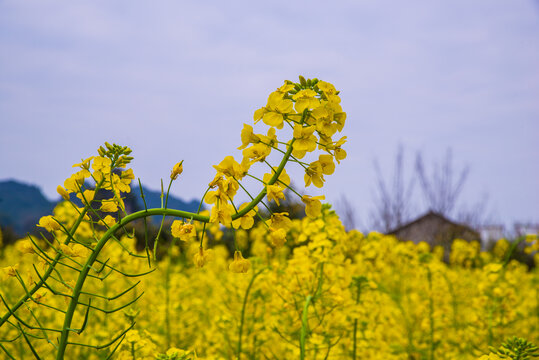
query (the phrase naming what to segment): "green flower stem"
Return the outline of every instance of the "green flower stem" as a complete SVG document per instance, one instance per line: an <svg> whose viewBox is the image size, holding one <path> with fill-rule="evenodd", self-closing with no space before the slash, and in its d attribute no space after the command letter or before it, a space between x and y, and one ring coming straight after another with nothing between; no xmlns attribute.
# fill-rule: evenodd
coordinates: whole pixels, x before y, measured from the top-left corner
<svg viewBox="0 0 539 360"><path fill-rule="evenodd" d="M289 185L288 185L280 180L278 180L279 183L283 185L287 188L293 192L301 199L303 197L298 192ZM273 171L273 167L266 161L263 161L270 167Z"/></svg>
<svg viewBox="0 0 539 360"><path fill-rule="evenodd" d="M356 319L354 320L353 339L353 360L356 360L357 344L357 331L358 319ZM357 288L356 301L356 306L359 302L360 294L361 289L359 285Z"/></svg>
<svg viewBox="0 0 539 360"><path fill-rule="evenodd" d="M430 268L426 265L428 283L429 293L429 340L430 344L429 355L430 355L429 359L434 360L435 345L434 340L434 304L432 290L433 292L432 283L432 274Z"/></svg>
<svg viewBox="0 0 539 360"><path fill-rule="evenodd" d="M252 200L254 200L253 196L252 196L242 184L234 178L237 182L238 184L246 193L251 199ZM262 201L259 202L267 209L270 214L272 214L272 212L268 205L267 205ZM261 217L261 216L258 211L255 211L258 217L264 222L266 221ZM261 181L260 179L256 178L256 179Z"/></svg>
<svg viewBox="0 0 539 360"><path fill-rule="evenodd" d="M300 335L300 360L304 360L305 358L305 344L307 335L309 330L308 329L308 309L310 304L313 298L310 294L306 298L303 310L302 317L302 325Z"/></svg>
<svg viewBox="0 0 539 360"><path fill-rule="evenodd" d="M184 211L178 210L159 208L137 211L123 218L116 224L107 230L95 247L83 267L80 273L73 291L72 299L69 304L64 321L64 325L58 347L57 360L63 359L68 342L69 329L71 328L71 324L81 291L85 280L93 264L97 259L97 257L105 245L113 236L118 229L137 219L157 215L189 218L206 223L209 221L209 217Z"/></svg>
<svg viewBox="0 0 539 360"><path fill-rule="evenodd" d="M157 247L160 236L164 225L165 217L167 215L163 215L160 227L155 239L153 252L154 260L155 262L157 258ZM168 205L168 199L171 186L174 179L171 178L167 189L165 202L164 205L164 209L167 209ZM163 191L161 197L161 202L163 202ZM161 182L161 188L162 186L162 180Z"/></svg>
<svg viewBox="0 0 539 360"><path fill-rule="evenodd" d="M243 301L239 331L237 351L237 359L240 360L242 349L242 340L243 328L245 316L245 312L249 294L253 284L255 280L258 276L262 274L262 272L266 270L266 268L263 268L253 275L247 287Z"/></svg>
<svg viewBox="0 0 539 360"><path fill-rule="evenodd" d="M290 126L293 131L294 127L290 122L291 121L295 123L297 124L301 124L291 119L285 119L286 120L285 122ZM289 121L287 120L291 120Z"/></svg>
<svg viewBox="0 0 539 360"><path fill-rule="evenodd" d="M263 144L269 147L282 153L283 154L287 153L276 146L266 143L262 141L259 141L259 143ZM301 165L309 165L311 164L307 163L301 161L292 155L290 155L290 157L293 161L297 162ZM277 141L277 143L283 145L287 146L288 144L288 143Z"/></svg>
<svg viewBox="0 0 539 360"><path fill-rule="evenodd" d="M148 261L148 265L151 269L151 260L149 248L148 229L147 222L147 218L145 217L143 218L144 222L144 226L145 246L145 250L147 257ZM147 206L144 193L143 192L142 186L140 178L138 178L139 188L144 206L145 211L147 211Z"/></svg>
<svg viewBox="0 0 539 360"><path fill-rule="evenodd" d="M505 269L508 264L510 261L513 254L517 248L520 244L525 238L526 237L522 236L520 237L514 241L512 243L508 252L507 253L503 262L503 268Z"/></svg>
<svg viewBox="0 0 539 360"><path fill-rule="evenodd" d="M171 318L170 311L170 282L172 263L171 265L172 249L174 248L176 239L174 238L171 245L168 250L168 261L166 269L165 278L165 328L167 349L171 347L171 331L170 316Z"/></svg>
<svg viewBox="0 0 539 360"><path fill-rule="evenodd" d="M248 176L256 180L257 180L265 185L267 185L263 180L257 177L250 174L247 174L247 176ZM254 199L253 197L250 198Z"/></svg>
<svg viewBox="0 0 539 360"><path fill-rule="evenodd" d="M289 117L291 116L295 116L302 115L304 114L286 114L284 120L285 120L291 125L289 122L289 121L293 122L297 124L301 124L301 122L293 119Z"/></svg>
<svg viewBox="0 0 539 360"><path fill-rule="evenodd" d="M1 343L0 346L0 347L9 358L10 359L16 360L15 359L9 352Z"/></svg>
<svg viewBox="0 0 539 360"><path fill-rule="evenodd" d="M203 246L203 240L205 232L205 227L206 229L207 222L204 222L201 236L200 237L200 248L204 247Z"/></svg>
<svg viewBox="0 0 539 360"><path fill-rule="evenodd" d="M80 273L74 289L72 299L67 310L65 318L57 355L57 360L63 359L68 342L69 329L71 328L71 324L81 291L85 280L92 266L103 247L118 229L137 219L157 215L189 218L206 223L209 223L209 216L205 216L185 211L162 208L156 208L133 213L119 220L117 224L107 230L95 247ZM291 155L295 139L291 140L286 153L274 174L271 178L268 183L270 185L274 184L278 179ZM263 198L266 194L265 186L258 195L243 209L232 216L232 220L242 217L254 208ZM34 293L42 284L40 283L34 287ZM79 222L83 219L81 215ZM50 268L48 274L53 270ZM22 301L18 306L22 305Z"/></svg>
<svg viewBox="0 0 539 360"><path fill-rule="evenodd" d="M236 231L233 231L233 243L235 251L239 251L240 249L238 247L236 239ZM228 198L234 209L237 215L238 211L233 201L229 196ZM232 223L231 226L233 227Z"/></svg>
<svg viewBox="0 0 539 360"><path fill-rule="evenodd" d="M204 199L206 195L211 188L212 187L208 186L202 197L197 210L197 214L199 214L201 210Z"/></svg>
<svg viewBox="0 0 539 360"><path fill-rule="evenodd" d="M271 179L269 180L268 185L273 185L278 179L291 155L293 148L293 143L296 141L293 138L289 145L288 149ZM266 190L265 186L258 195L243 209L236 214L232 216L232 220L236 219L246 214L251 210L263 199L266 194Z"/></svg>
<svg viewBox="0 0 539 360"><path fill-rule="evenodd" d="M295 162L296 162L301 165L306 169L306 167L305 165L309 166L311 164L302 161L291 155L290 158ZM272 147L272 148L284 154L285 154L285 152L277 147L273 146ZM278 141L276 142L279 144L287 145L287 143ZM261 142L264 144L269 146L271 145Z"/></svg>

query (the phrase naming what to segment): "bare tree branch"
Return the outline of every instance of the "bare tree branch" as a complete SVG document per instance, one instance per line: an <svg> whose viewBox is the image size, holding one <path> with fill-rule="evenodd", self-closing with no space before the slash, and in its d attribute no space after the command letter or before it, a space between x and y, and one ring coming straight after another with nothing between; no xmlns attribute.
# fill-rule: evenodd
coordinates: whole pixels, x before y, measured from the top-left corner
<svg viewBox="0 0 539 360"><path fill-rule="evenodd" d="M336 210L339 215L344 226L348 230L356 229L356 212L354 208L345 195L343 194L336 204Z"/></svg>
<svg viewBox="0 0 539 360"><path fill-rule="evenodd" d="M411 202L414 185L414 180L412 177L406 184L404 173L404 153L403 146L399 145L395 159L394 169L390 188L380 169L379 163L376 159L373 164L377 177L377 197L375 200L375 207L371 214L374 228L384 232L388 232L393 229L398 227L410 220L411 210L412 206Z"/></svg>
<svg viewBox="0 0 539 360"><path fill-rule="evenodd" d="M445 160L441 163L435 163L429 176L426 171L423 159L423 155L420 153L417 154L415 167L417 176L426 202L429 209L441 214L448 216L452 213L456 206L469 172L469 168L466 166L456 174L453 168L452 150L449 148L446 153Z"/></svg>

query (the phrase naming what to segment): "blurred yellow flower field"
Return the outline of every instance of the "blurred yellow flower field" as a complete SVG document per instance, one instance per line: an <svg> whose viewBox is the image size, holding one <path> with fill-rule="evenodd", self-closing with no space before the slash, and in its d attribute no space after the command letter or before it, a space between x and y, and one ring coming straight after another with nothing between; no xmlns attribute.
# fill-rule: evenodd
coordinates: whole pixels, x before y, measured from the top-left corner
<svg viewBox="0 0 539 360"><path fill-rule="evenodd" d="M239 350L245 359L298 359L303 309L307 296L313 297L307 312L306 359L351 359L354 355L358 359L475 359L510 336L517 336L538 342L538 273L515 261L503 267L503 258L480 252L473 243L455 241L450 265L441 261L439 252L431 252L427 245L401 242L390 236L374 233L364 236L356 231L346 232L335 214L326 208L318 219L293 220L287 232L287 246L274 250L267 230L260 224L245 235L250 243L252 268L246 273L234 273L226 270L234 263L224 245L214 246L212 259L202 268L197 268L189 258L199 250L197 241L176 243L151 273L136 279L113 273L104 281L92 279L85 286L85 291L101 296L92 304L108 311L143 294L137 302L111 315L91 309L85 332L73 338L91 344L105 343L133 324L117 352L117 359L151 359L173 347L196 352L198 358L217 359L237 358ZM136 252L133 239L122 237L121 244L112 244L100 255L124 273L139 273L149 271L144 252ZM65 299L44 288L36 293L20 316L30 322L34 313L46 327L61 326L61 318L49 309L65 307ZM4 249L3 264L16 263L17 272L27 284L37 279L32 267L38 263L38 255L25 252L25 242ZM23 294L11 265L3 268L2 294L9 304ZM83 347L71 347L65 358L101 359L103 353ZM19 358L31 358L31 353L16 342L1 344ZM41 356L46 359L54 354L54 338L51 343L34 341ZM140 284L117 303L108 299L141 280ZM2 326L2 339L17 337L16 327ZM82 310L74 321L78 328L85 319ZM66 283L75 280L61 273ZM64 286L63 293L68 295L72 289ZM128 250L143 257L137 258L129 255ZM39 335L39 330L31 330L31 334Z"/></svg>

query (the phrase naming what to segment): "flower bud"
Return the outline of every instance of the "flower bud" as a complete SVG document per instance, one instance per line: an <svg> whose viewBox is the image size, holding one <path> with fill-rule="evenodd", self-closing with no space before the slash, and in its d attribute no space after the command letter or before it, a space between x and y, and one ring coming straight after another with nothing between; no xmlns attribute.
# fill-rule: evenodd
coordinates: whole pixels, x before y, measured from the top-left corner
<svg viewBox="0 0 539 360"><path fill-rule="evenodd" d="M171 172L170 178L173 180L176 180L179 174L180 175L183 171L183 159L182 161L176 164Z"/></svg>

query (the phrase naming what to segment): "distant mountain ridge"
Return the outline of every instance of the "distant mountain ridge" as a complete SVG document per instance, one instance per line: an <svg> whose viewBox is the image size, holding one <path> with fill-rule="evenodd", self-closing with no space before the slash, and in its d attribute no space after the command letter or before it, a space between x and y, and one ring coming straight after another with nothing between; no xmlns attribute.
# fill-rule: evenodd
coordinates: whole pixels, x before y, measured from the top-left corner
<svg viewBox="0 0 539 360"><path fill-rule="evenodd" d="M56 201L51 201L46 198L38 186L11 179L9 180L0 181L0 228L11 228L15 234L21 237L29 232L33 232L41 216L52 214L52 211L61 198ZM199 201L195 200L188 202L169 194L168 207L192 212L196 212L199 205ZM132 187L131 193L127 194L125 203L130 202L134 211L144 209L144 205L140 196L140 190L138 185ZM160 191L151 190L143 186L143 190L147 206L149 208L161 207ZM73 197L72 200L78 202L79 200Z"/></svg>
<svg viewBox="0 0 539 360"><path fill-rule="evenodd" d="M28 184L14 180L9 180L5 181L0 181L0 228L11 227L14 232L20 236L34 229L40 217L51 213L57 202L47 200L38 186Z"/></svg>

